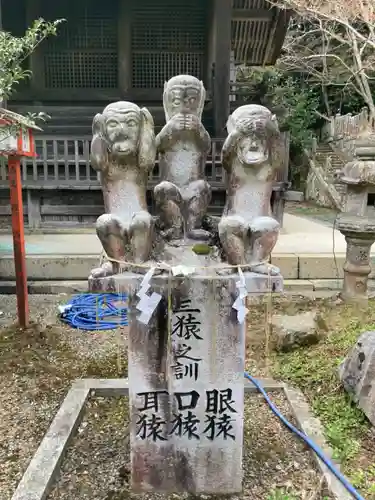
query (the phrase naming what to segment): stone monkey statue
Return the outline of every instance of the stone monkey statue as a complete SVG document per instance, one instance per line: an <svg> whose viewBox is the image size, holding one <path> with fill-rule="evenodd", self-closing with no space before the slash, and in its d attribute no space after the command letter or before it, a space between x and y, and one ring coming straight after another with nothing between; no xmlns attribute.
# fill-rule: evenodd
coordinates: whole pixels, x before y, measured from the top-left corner
<svg viewBox="0 0 375 500"><path fill-rule="evenodd" d="M270 203L275 172L281 167L284 153L284 148L280 135L276 118L267 108L259 105L246 105L240 107L229 117L227 125L228 135L222 150L222 163L227 175L227 200L219 226L219 236L228 263L232 265L249 265L251 270L263 274L278 274L280 270L267 264L271 253L277 241L279 230L279 224L272 216Z"/></svg>
<svg viewBox="0 0 375 500"><path fill-rule="evenodd" d="M96 223L97 234L109 259L124 260L139 263L149 260L153 239L153 220L148 210L146 199L146 187L148 176L154 165L156 156L156 150L153 118L146 108L141 109L134 103L120 101L107 106L102 113L95 116L93 123L93 138L91 146L91 163L94 169L100 172L106 214L99 217ZM103 267L92 271L92 277L99 277L109 275L117 272L118 268L115 263L107 262Z"/></svg>
<svg viewBox="0 0 375 500"><path fill-rule="evenodd" d="M210 136L202 124L201 119L204 106L206 93L202 82L193 76L181 75L171 78L165 85L163 97L164 108L166 117L166 124L156 138L162 182L155 187L154 196L159 211L163 229L163 235L168 239L178 239L182 237L184 230L188 238L200 240L209 238L209 233L201 229L202 219L205 214L211 198L211 188L204 178L204 172L207 155L211 146Z"/></svg>

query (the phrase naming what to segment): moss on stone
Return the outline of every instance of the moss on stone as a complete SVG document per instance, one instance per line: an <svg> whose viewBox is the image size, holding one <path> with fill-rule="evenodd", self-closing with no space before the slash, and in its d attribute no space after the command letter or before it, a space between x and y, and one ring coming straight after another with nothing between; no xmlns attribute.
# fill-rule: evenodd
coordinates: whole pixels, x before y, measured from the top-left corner
<svg viewBox="0 0 375 500"><path fill-rule="evenodd" d="M211 248L209 245L199 243L201 244L196 244L192 249L192 251L198 255L206 255L210 254L211 250Z"/></svg>

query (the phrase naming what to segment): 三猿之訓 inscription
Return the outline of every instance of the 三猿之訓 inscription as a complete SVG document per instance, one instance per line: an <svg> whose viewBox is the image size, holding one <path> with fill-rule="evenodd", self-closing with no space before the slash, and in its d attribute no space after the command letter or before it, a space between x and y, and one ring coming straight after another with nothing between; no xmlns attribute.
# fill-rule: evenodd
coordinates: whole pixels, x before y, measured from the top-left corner
<svg viewBox="0 0 375 500"><path fill-rule="evenodd" d="M135 491L187 491L193 493L235 493L241 491L242 475L243 404L244 338L244 326L238 323L236 311L231 309L232 296L235 291L235 279L227 276L220 278L218 284L203 278L186 278L180 281L180 285L176 290L171 311L164 310L168 300L163 300L147 326L138 324L145 334L144 340L130 331L130 357L129 372L132 415L132 483ZM157 275L151 282L152 290L160 294L162 286L167 291L167 279Z"/></svg>

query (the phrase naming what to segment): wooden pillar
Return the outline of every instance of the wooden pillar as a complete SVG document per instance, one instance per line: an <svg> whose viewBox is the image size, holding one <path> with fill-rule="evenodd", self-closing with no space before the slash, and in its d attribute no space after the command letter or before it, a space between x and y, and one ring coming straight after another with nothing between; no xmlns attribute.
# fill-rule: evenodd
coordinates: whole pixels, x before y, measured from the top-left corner
<svg viewBox="0 0 375 500"><path fill-rule="evenodd" d="M32 230L39 229L41 225L41 194L39 191L27 189L27 203L28 223L28 227Z"/></svg>
<svg viewBox="0 0 375 500"><path fill-rule="evenodd" d="M42 95L45 84L44 71L43 50L41 45L29 56L30 66L29 68L32 73L32 76L30 80L30 85L32 89ZM26 0L26 22L28 27L31 26L33 22L41 17L43 17L43 13L41 11L41 4L40 0Z"/></svg>
<svg viewBox="0 0 375 500"><path fill-rule="evenodd" d="M229 95L231 47L231 20L232 4L231 0L214 0L213 24L214 22L213 31L214 61L215 67L214 71L213 94L214 98L213 101L214 119L215 133L216 137L222 137L226 135L225 127L230 111Z"/></svg>
<svg viewBox="0 0 375 500"><path fill-rule="evenodd" d="M28 289L27 286L26 262L24 230L22 190L21 171L21 167L20 158L16 156L8 156L8 171L10 190L10 199L12 214L12 228L13 238L14 260L16 282L17 304L19 325L24 329L29 323Z"/></svg>
<svg viewBox="0 0 375 500"><path fill-rule="evenodd" d="M131 80L132 70L131 55L131 0L120 0L119 3L118 30L118 82L121 98L126 98L129 94L131 87Z"/></svg>

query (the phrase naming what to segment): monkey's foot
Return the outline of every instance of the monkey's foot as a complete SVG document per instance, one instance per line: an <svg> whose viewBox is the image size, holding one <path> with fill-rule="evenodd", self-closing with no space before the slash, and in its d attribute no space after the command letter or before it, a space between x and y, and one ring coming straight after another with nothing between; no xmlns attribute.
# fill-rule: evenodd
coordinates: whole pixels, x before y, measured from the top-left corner
<svg viewBox="0 0 375 500"><path fill-rule="evenodd" d="M267 263L260 263L256 264L253 264L249 266L251 271L255 273L265 275L276 276L280 275L280 269L277 267L271 264Z"/></svg>
<svg viewBox="0 0 375 500"><path fill-rule="evenodd" d="M95 279L107 277L116 274L116 271L112 262L105 262L101 267L93 269L91 272L90 278L88 279Z"/></svg>
<svg viewBox="0 0 375 500"><path fill-rule="evenodd" d="M189 231L188 231L186 236L190 239L194 240L203 241L208 241L211 237L211 233L203 229L193 229Z"/></svg>
<svg viewBox="0 0 375 500"><path fill-rule="evenodd" d="M181 239L183 235L182 233L182 229L178 227L172 227L165 230L161 231L160 232L161 237L167 241L176 240L177 240Z"/></svg>

